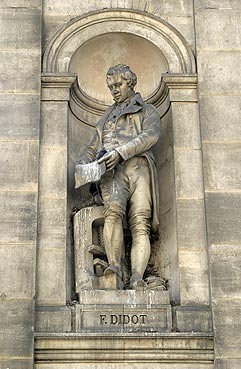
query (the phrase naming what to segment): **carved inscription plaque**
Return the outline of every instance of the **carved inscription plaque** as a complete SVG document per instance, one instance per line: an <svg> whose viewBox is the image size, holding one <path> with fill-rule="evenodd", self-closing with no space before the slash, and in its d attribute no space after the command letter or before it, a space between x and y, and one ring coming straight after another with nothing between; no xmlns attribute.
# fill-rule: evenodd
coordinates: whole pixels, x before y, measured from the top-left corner
<svg viewBox="0 0 241 369"><path fill-rule="evenodd" d="M114 305L110 306L106 305L76 305L76 332L120 332L124 333L139 332L171 332L171 310L169 305L145 305Z"/></svg>

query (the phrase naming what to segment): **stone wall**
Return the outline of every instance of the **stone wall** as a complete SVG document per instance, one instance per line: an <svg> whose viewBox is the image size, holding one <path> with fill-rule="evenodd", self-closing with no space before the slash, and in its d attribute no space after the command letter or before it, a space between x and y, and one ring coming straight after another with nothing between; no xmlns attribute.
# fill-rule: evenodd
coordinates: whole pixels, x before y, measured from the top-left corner
<svg viewBox="0 0 241 369"><path fill-rule="evenodd" d="M178 218L168 223L179 222L179 236L184 242L176 261L181 267L181 281L185 286L187 280L193 283L195 305L199 298L197 294L198 278L205 268L199 261L201 246L207 242L210 274L210 298L212 306L215 341L215 369L237 369L241 368L240 349L241 344L240 321L241 213L241 177L239 168L241 147L240 113L241 15L241 0L105 0L101 1L89 0L0 0L0 53L1 57L0 94L0 145L1 149L0 198L0 253L1 257L0 278L0 369L28 369L33 367L34 346L33 342L35 297L38 296L38 317L36 329L43 332L65 332L71 330L71 310L66 305L66 300L71 299L71 273L69 249L66 216L68 209L66 189L67 179L67 132L76 136L73 118L67 131L69 88L75 77L64 77L56 82L51 76L44 76L43 81L42 110L40 114L40 91L41 57L54 34L71 19L92 11L113 8L137 9L155 15L177 29L190 45L196 57L197 65L199 100L199 118L195 115L201 126L201 145L193 144L190 126L183 127L189 132L189 148L195 157L202 152L204 178L199 178L198 186L205 189L205 206L207 237L197 228L193 229L193 238L186 224L195 216L196 221L203 226L203 197L179 199ZM190 360L191 355L197 359L191 363L178 363L179 352L166 341L157 340L157 351L152 356L147 349L147 343L143 339L143 348L153 367L166 369L170 367L180 369L212 368L212 345L210 337L206 339L206 362L202 362L204 346L201 341L188 344L190 337L183 335L178 338L182 349L187 344ZM184 154L179 162L179 184L192 183L189 194L197 191L196 176L182 177L189 167L192 175L192 160L180 140L181 122L191 113L189 105L182 111L183 100L174 101L173 108L166 120L177 119L179 131L175 131L178 154ZM182 332L189 331L191 326L200 327L200 321L196 322L195 308L190 307L193 291L184 290L185 309L176 308L172 311L180 323L179 327ZM69 339L51 337L56 356L65 347L77 345L75 338ZM83 337L76 347L76 355L82 355L91 343ZM36 351L40 356L48 353L47 340L37 341ZM209 331L208 311L202 308L203 329ZM101 355L97 345L94 356L88 352L89 368L95 367L95 355ZM165 364L165 349L173 349L171 364ZM49 363L44 368L66 368L65 363L54 366ZM148 364L142 364L140 359L133 367L149 368ZM113 368L128 368L127 364L113 364ZM86 363L71 365L71 368L86 367ZM159 348L163 356L159 357L162 364L156 363ZM48 178L55 178L56 182L53 188ZM190 244L195 258L190 260ZM53 155L50 162L44 158L49 154ZM135 342L132 349L142 349ZM37 291L35 286L37 259ZM115 344L122 350L121 340ZM170 177L167 186L174 186ZM171 199L163 198L164 205ZM46 270L51 272L46 280ZM106 367L102 362L97 368ZM181 170L185 159L185 171ZM208 305L207 295L203 300ZM172 170L173 162L167 170ZM40 226L37 231L37 218ZM131 362L131 349L128 353ZM197 244L201 239L203 244Z"/></svg>
<svg viewBox="0 0 241 369"><path fill-rule="evenodd" d="M196 40L197 50L197 64L199 80L199 90L200 112L202 142L204 163L204 177L207 219L207 225L211 279L211 288L212 304L215 339L216 369L235 369L241 367L240 352L241 343L240 326L241 295L240 282L241 252L241 222L240 218L241 186L240 164L241 144L240 112L241 104L240 90L241 36L241 4L239 0L194 0L195 8Z"/></svg>
<svg viewBox="0 0 241 369"><path fill-rule="evenodd" d="M38 163L40 108L41 37L41 28L42 2L38 0L17 0L7 1L3 0L0 4L0 104L1 108L0 121L1 172L0 177L0 256L1 260L0 273L0 313L1 317L0 330L0 369L27 369L33 367L33 341L34 327L36 251L38 184Z"/></svg>

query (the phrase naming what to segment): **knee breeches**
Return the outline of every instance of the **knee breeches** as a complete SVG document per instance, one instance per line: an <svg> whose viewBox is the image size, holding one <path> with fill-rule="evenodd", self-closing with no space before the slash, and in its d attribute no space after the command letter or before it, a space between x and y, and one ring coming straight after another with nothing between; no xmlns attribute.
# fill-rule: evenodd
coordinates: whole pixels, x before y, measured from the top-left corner
<svg viewBox="0 0 241 369"><path fill-rule="evenodd" d="M129 226L133 236L140 234L149 234L150 230L150 222L152 211L152 203L150 177L150 172L146 158L142 157L135 157L126 161L123 165L119 164L113 171L107 172L102 178L100 186L104 205L104 214L106 219L114 219L118 222L123 219L124 215L126 214Z"/></svg>

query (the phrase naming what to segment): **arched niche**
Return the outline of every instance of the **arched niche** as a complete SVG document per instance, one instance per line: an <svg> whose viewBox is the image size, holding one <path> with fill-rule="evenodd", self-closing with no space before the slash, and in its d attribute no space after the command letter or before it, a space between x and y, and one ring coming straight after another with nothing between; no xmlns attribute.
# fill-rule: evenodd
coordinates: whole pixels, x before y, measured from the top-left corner
<svg viewBox="0 0 241 369"><path fill-rule="evenodd" d="M63 103L63 95L60 96L60 91L65 91L66 100L69 100L69 105L64 105L68 114L68 122L65 115L59 115L59 130L56 134L62 137L61 128L65 126L67 163L65 170L66 181L63 186L68 182L68 201L65 221L68 222L70 212L84 193L74 191L73 180L74 164L78 156L79 149L84 148L94 131L95 124L109 103L106 96L106 91L101 94L105 74L109 59L102 58L102 64L97 64L98 74L102 72L102 81L95 81L92 73L88 78L87 73L95 66L94 54L102 51L95 50L101 41L107 46L112 36L117 41L131 47L132 41L149 51L149 56L141 59L141 49L137 61L132 57L128 62L134 68L138 61L140 70L144 69L152 52L158 65L153 66L156 79L153 84L148 80L142 84L145 100L153 104L159 109L162 120L162 137L156 150L158 170L160 179L161 235L160 243L154 251L163 277L169 279L171 297L175 303L201 305L208 305L209 301L205 236L205 219L202 180L202 166L197 98L197 78L195 74L195 61L192 51L182 35L169 24L159 18L143 12L123 9L112 9L90 13L72 20L58 31L51 41L45 52L43 60L44 85L46 101L58 101L58 107ZM72 86L65 81L74 72L79 74ZM51 121L51 113L48 119L48 108L46 103L46 111L42 116ZM77 62L83 55L83 61L90 61L88 66ZM94 93L91 86L99 83L98 93ZM108 51L107 55L114 61L114 54ZM192 209L199 215L192 219ZM190 265L187 260L195 260ZM190 244L194 238L196 244ZM56 177L59 172L56 167ZM68 237L65 231L63 237ZM195 232L199 234L194 237Z"/></svg>
<svg viewBox="0 0 241 369"><path fill-rule="evenodd" d="M94 125L97 116L100 116L110 103L107 90L104 83L105 74L110 65L120 62L127 53L118 51L118 46L127 48L132 51L128 58L128 62L133 68L137 66L137 70L140 81L141 92L146 100L156 105L160 105L163 91L160 85L162 73L179 74L193 74L196 70L193 52L183 36L173 27L163 20L150 14L135 10L125 9L109 9L99 12L92 12L73 19L58 31L49 44L44 54L43 63L43 73L59 73L64 74L72 72L79 73L79 81L72 92L73 101L71 103L74 114L81 115L85 123ZM104 51L100 43L104 45L111 44L111 48L108 48L102 56L100 65L94 58ZM76 61L82 57L90 65L84 66L82 62ZM93 73L82 75L92 69ZM151 74L151 65L154 69ZM90 51L89 60L87 55ZM147 75L144 75L146 69Z"/></svg>
<svg viewBox="0 0 241 369"><path fill-rule="evenodd" d="M167 73L169 70L168 62L160 49L151 42L142 37L129 33L119 32L113 33L105 33L91 39L78 48L72 56L68 71L77 73L78 77L78 82L80 90L91 100L98 101L105 106L109 106L113 101L106 84L106 73L109 67L116 64L121 63L129 65L135 72L138 77L136 88L137 91L141 91L144 99L146 100L154 94L160 85L162 73Z"/></svg>
<svg viewBox="0 0 241 369"><path fill-rule="evenodd" d="M49 44L45 52L43 62L43 72L49 72L64 73L68 72L72 57L78 48L89 40L106 33L124 32L139 36L153 43L157 48L161 50L169 64L169 73L195 73L195 63L192 51L181 34L169 24L153 15L135 10L117 9L110 10L104 10L100 12L93 12L74 19L58 31Z"/></svg>

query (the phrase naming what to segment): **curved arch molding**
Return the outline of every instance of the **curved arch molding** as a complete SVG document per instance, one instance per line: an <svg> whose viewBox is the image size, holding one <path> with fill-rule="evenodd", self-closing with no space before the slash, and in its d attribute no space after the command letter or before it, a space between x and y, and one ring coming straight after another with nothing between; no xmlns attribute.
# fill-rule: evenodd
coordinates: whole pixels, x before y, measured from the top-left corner
<svg viewBox="0 0 241 369"><path fill-rule="evenodd" d="M162 51L169 65L169 73L195 73L195 60L191 49L181 34L173 27L164 21L150 14L137 11L121 9L115 10L111 9L100 12L94 12L75 18L57 32L48 46L45 52L43 62L43 73L68 73L70 62L73 55L81 45L93 38L106 33L119 32L131 33L144 38L152 43Z"/></svg>
<svg viewBox="0 0 241 369"><path fill-rule="evenodd" d="M141 37L153 44L159 49L167 62L169 74L194 74L196 70L194 55L190 47L184 38L176 29L166 22L157 17L147 13L135 10L123 9L109 9L98 12L92 12L76 18L72 20L60 29L51 40L44 54L43 63L43 73L68 74L70 70L70 66L73 56L80 47L97 36L119 32L127 33ZM77 82L71 92L72 97L71 108L77 117L82 110L82 116L87 115L85 121L90 123L96 120L96 116L100 116L107 106L104 102L89 96L82 90L81 90ZM163 86L159 85L160 86L145 99L159 107L163 99Z"/></svg>

